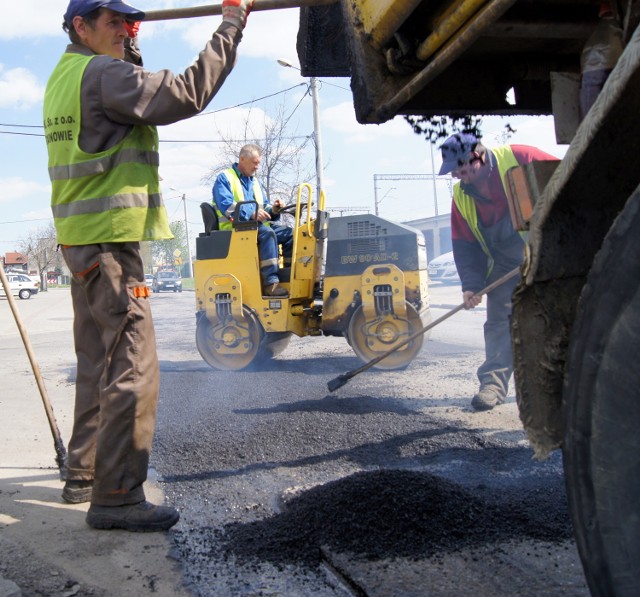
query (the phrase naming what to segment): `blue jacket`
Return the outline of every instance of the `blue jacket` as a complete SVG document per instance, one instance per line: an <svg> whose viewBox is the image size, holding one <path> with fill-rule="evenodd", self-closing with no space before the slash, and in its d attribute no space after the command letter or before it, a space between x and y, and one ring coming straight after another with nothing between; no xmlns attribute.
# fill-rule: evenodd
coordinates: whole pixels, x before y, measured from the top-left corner
<svg viewBox="0 0 640 597"><path fill-rule="evenodd" d="M213 200L219 210L225 215L230 208L234 210L234 200L232 188L227 174L223 171L218 175L212 189ZM238 163L234 163L232 167L236 172L242 185L245 201L251 201L255 200L253 187L255 178L243 175L238 168ZM255 211L255 205L245 205L240 208L240 216L242 221L248 221L253 215ZM267 196L262 187L263 203L260 207L271 213L271 206Z"/></svg>

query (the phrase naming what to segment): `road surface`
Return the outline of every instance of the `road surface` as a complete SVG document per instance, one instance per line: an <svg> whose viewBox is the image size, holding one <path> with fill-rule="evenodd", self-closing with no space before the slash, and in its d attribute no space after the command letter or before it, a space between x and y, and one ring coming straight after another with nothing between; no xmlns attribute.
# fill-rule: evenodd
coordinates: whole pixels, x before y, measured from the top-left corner
<svg viewBox="0 0 640 597"><path fill-rule="evenodd" d="M52 443L31 373L5 299L0 299L0 353L7 372L0 401L3 413L0 431L0 577L18 584L27 594L76 595L386 595L588 595L571 535L559 453L543 463L535 462L520 426L513 396L502 406L487 413L472 413L468 404L476 386L475 371L483 356L482 327L485 311L461 312L434 329L420 354L404 372L365 371L331 395L326 382L361 365L342 338L298 338L268 367L246 372L216 372L201 360L194 343L195 323L193 293L152 295L161 369L161 390L149 492L181 509L181 521L169 534L149 535L93 531L84 524L86 505L72 506L61 502ZM19 304L45 379L63 437L68 440L72 415L74 366L69 291L52 290ZM459 287L432 287L433 319L460 302Z"/></svg>

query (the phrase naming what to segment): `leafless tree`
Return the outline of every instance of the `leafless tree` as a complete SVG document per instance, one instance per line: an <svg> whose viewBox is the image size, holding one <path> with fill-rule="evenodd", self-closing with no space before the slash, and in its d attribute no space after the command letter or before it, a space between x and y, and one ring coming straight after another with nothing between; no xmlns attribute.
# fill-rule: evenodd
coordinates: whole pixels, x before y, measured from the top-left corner
<svg viewBox="0 0 640 597"><path fill-rule="evenodd" d="M49 224L36 230L31 232L19 242L20 252L27 256L30 267L36 266L41 283L41 289L45 292L47 287L46 274L49 270L62 267L63 261L61 254L57 249L56 231L52 221Z"/></svg>
<svg viewBox="0 0 640 597"><path fill-rule="evenodd" d="M300 137L290 122L292 114L286 115L284 104L280 104L276 109L275 115L268 115L265 111L265 119L257 131L250 110L243 120L244 137L238 138L237 132L234 139L219 131L223 143L219 154L224 162L214 165L202 181L212 185L217 175L233 163L237 162L240 149L245 144L252 143L262 147L262 160L258 178L271 202L277 197L287 204L291 202L298 187L301 183L314 181L315 175L315 165L313 149L313 136Z"/></svg>

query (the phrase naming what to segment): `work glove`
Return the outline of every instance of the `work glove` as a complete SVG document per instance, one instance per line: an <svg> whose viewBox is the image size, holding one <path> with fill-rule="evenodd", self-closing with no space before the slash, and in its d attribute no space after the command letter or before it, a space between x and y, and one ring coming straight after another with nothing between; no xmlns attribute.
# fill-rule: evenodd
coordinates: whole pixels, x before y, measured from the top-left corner
<svg viewBox="0 0 640 597"><path fill-rule="evenodd" d="M127 32L129 38L136 38L139 31L140 25L140 21L125 21L124 26Z"/></svg>
<svg viewBox="0 0 640 597"><path fill-rule="evenodd" d="M125 26L128 36L124 41L125 53L124 60L131 63L139 66L143 66L143 62L140 50L138 44L138 39L137 37L140 25L140 22L126 21Z"/></svg>
<svg viewBox="0 0 640 597"><path fill-rule="evenodd" d="M255 0L224 0L222 4L222 10L223 20L231 23L238 27L240 30L244 29L249 14Z"/></svg>

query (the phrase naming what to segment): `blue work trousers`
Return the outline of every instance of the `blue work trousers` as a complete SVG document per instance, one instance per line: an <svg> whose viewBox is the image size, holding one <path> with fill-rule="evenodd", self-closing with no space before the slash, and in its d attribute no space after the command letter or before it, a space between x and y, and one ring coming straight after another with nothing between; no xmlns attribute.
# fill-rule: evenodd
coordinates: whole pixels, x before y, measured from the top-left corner
<svg viewBox="0 0 640 597"><path fill-rule="evenodd" d="M272 223L269 227L261 223L258 227L258 242L260 265L260 272L263 283L268 285L279 282L278 272L279 270L278 260L279 254L279 245L282 245L282 250L285 266L290 266L293 246L293 232L292 228Z"/></svg>
<svg viewBox="0 0 640 597"><path fill-rule="evenodd" d="M485 361L478 369L477 374L481 387L492 387L503 399L507 396L509 382L513 371L513 360L510 327L510 319L512 308L512 294L519 281L519 275L490 292L487 296L487 317L484 327L485 351ZM488 285L509 271L495 268L491 275L487 280Z"/></svg>

